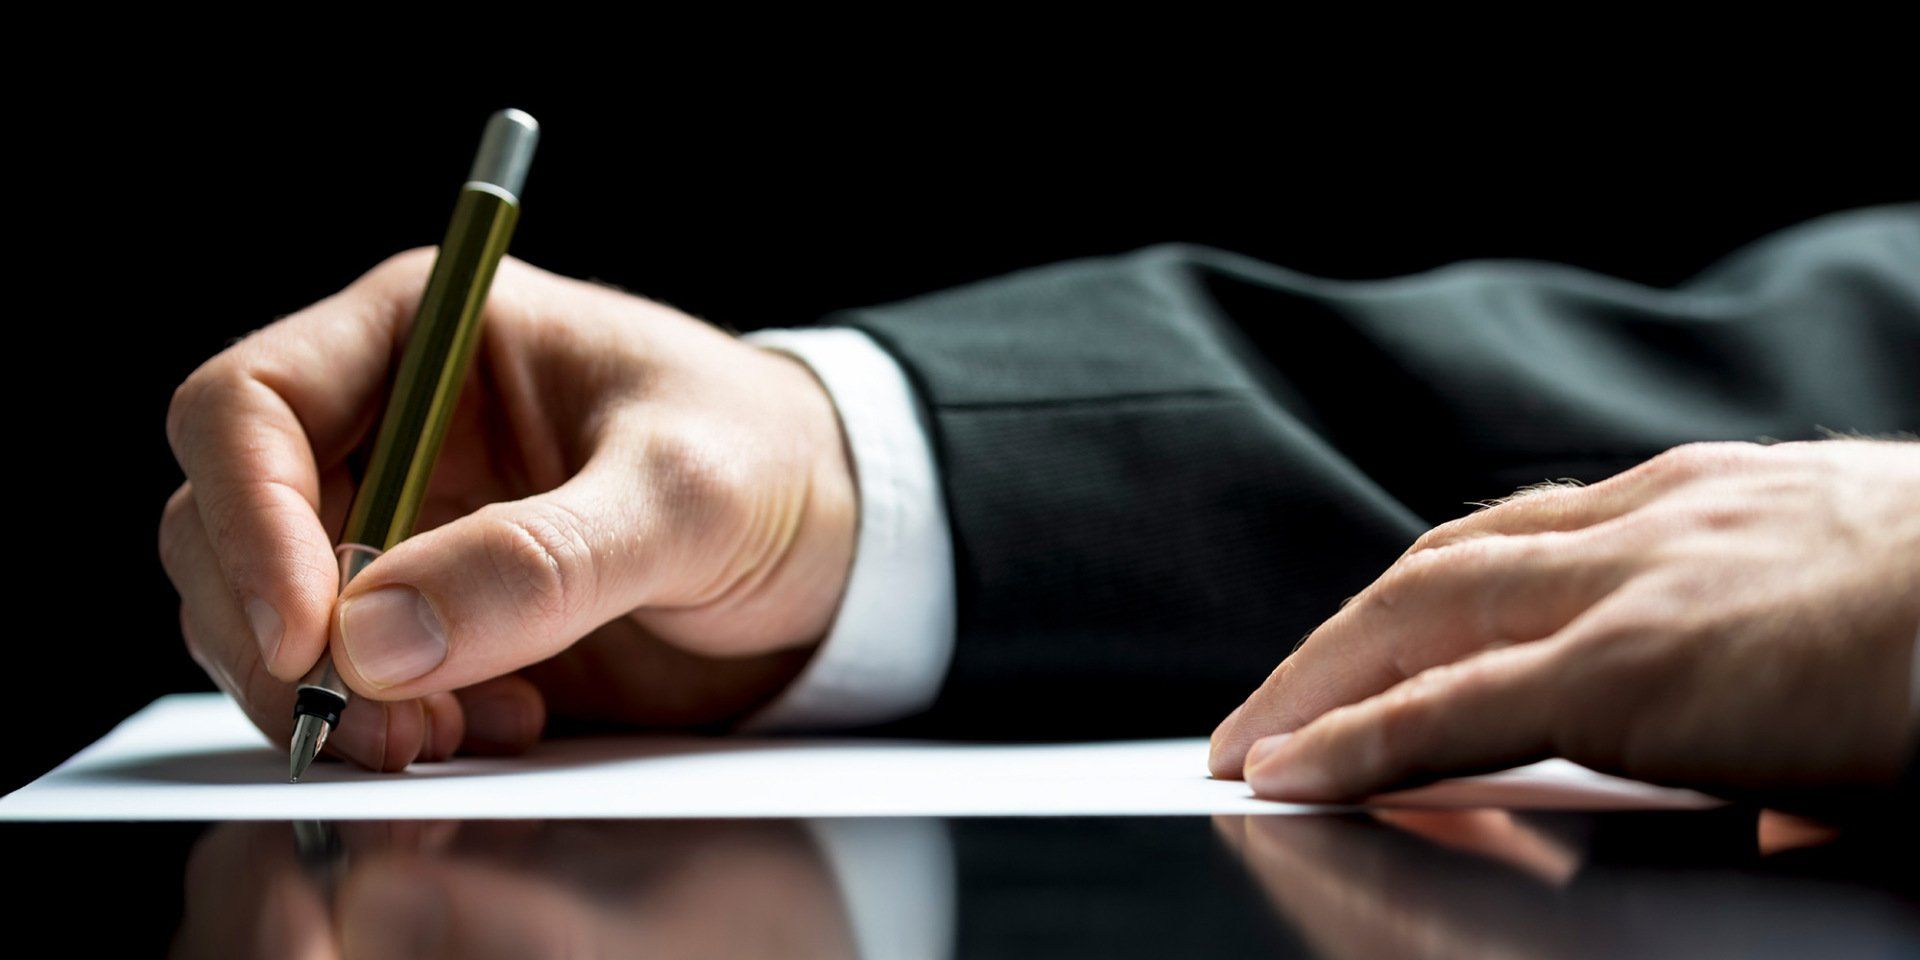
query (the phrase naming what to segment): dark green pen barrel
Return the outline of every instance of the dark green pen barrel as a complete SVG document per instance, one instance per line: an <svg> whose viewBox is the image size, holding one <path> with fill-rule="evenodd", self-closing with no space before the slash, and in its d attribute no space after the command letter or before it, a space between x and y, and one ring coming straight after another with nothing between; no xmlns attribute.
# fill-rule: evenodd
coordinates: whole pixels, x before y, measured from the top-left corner
<svg viewBox="0 0 1920 960"><path fill-rule="evenodd" d="M447 234L439 250L397 370L363 477L352 504L340 541L388 549L411 534L431 473L481 335L481 316L498 262L505 252L518 215L518 205L501 195L470 184L461 191Z"/></svg>

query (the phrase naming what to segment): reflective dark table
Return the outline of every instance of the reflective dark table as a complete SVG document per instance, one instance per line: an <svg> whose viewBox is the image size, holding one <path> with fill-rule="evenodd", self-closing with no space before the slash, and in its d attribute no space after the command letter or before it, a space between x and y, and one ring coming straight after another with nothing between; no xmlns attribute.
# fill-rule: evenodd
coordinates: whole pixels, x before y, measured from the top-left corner
<svg viewBox="0 0 1920 960"><path fill-rule="evenodd" d="M1401 810L1322 816L705 821L401 821L54 824L0 824L10 867L12 928L54 931L56 953L199 957L1340 957L1920 957L1920 847L1911 832L1885 827L1839 831L1792 818L1729 807L1710 811L1587 814Z"/></svg>

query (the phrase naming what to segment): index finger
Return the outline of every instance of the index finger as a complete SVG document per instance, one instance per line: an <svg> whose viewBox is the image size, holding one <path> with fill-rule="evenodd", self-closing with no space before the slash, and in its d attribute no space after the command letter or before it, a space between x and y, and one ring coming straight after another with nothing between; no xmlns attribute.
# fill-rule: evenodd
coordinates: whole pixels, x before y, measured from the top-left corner
<svg viewBox="0 0 1920 960"><path fill-rule="evenodd" d="M1630 539L1604 527L1577 531L1473 539L1408 555L1320 627L1213 733L1208 766L1215 777L1231 778L1240 773L1249 747L1258 739L1302 727L1326 712L1384 691L1428 668L1489 648L1531 642L1550 635L1624 580L1630 569Z"/></svg>
<svg viewBox="0 0 1920 960"><path fill-rule="evenodd" d="M417 301L431 254L422 249L392 258L341 292L255 332L201 366L176 391L166 420L169 443L188 480L226 581L260 645L264 663L277 678L294 681L315 663L326 646L327 627L339 580L331 542L319 516L321 465L342 459L371 424L409 305Z"/></svg>
<svg viewBox="0 0 1920 960"><path fill-rule="evenodd" d="M1550 641L1492 651L1469 659L1430 669L1386 692L1326 714L1290 736L1265 739L1247 758L1246 779L1259 796L1299 802L1320 803L1358 800L1390 787L1447 776L1501 769L1551 755L1556 742L1556 706L1568 659L1565 645Z"/></svg>

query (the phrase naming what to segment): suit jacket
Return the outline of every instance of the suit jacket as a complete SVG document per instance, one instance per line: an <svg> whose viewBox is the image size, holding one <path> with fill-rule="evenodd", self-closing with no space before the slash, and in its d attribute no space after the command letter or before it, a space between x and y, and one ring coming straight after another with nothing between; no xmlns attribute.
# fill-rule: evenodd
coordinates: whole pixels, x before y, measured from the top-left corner
<svg viewBox="0 0 1920 960"><path fill-rule="evenodd" d="M1204 734L1313 628L1385 569L1425 528L1469 511L1469 504L1548 478L1602 479L1677 444L1705 439L1810 439L1829 429L1877 433L1920 429L1920 205L1835 214L1758 241L1675 289L1656 289L1568 267L1519 261L1465 263L1405 278L1350 283L1307 276L1219 250L1177 244L1056 265L829 319L865 331L898 360L916 386L942 476L955 547L959 639L939 701L906 731L1020 737Z"/></svg>

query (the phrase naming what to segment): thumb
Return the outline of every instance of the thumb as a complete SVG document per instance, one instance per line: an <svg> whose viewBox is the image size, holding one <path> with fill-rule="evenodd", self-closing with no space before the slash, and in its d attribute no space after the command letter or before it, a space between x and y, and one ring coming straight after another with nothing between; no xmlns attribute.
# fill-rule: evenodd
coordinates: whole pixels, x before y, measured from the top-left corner
<svg viewBox="0 0 1920 960"><path fill-rule="evenodd" d="M495 504L400 543L362 571L342 594L333 619L332 644L335 665L348 684L361 695L382 700L405 699L464 687L551 657L600 625L647 602L645 571L637 569L649 524L630 475L594 462L564 485L540 496Z"/></svg>

